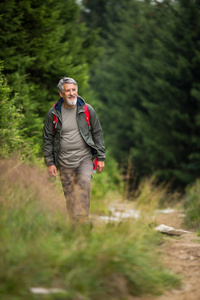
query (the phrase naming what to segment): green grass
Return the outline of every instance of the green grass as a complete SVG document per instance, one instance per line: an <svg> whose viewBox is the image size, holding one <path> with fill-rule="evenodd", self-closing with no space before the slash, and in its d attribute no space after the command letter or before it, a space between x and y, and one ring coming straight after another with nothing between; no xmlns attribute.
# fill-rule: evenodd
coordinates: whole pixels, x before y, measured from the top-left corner
<svg viewBox="0 0 200 300"><path fill-rule="evenodd" d="M194 184L188 187L186 191L185 198L184 206L185 210L185 222L186 226L196 230L200 233L200 180L197 180Z"/></svg>
<svg viewBox="0 0 200 300"><path fill-rule="evenodd" d="M91 213L100 214L108 214L108 204L109 202L113 202L113 199L118 199L118 200L122 198L122 196L120 192L123 188L122 180L121 179L121 175L118 167L117 164L109 154L107 154L107 158L105 163L105 167L102 173L98 174L97 173L93 174L93 176L91 184L91 200L92 198L90 211Z"/></svg>
<svg viewBox="0 0 200 300"><path fill-rule="evenodd" d="M65 217L65 211L60 206L59 193L54 192L52 183L38 170L24 165L11 169L12 164L4 162L1 166L1 174L0 181L1 185L0 202L0 299L18 300L29 299L65 299L75 300L126 299L128 295L155 294L162 293L165 289L177 287L180 282L178 278L163 268L158 250L162 240L162 236L150 229L148 225L140 221L129 221L121 223L97 225L91 232L87 227L80 226L75 228L68 224ZM63 288L66 294L35 295L30 292L31 287Z"/></svg>

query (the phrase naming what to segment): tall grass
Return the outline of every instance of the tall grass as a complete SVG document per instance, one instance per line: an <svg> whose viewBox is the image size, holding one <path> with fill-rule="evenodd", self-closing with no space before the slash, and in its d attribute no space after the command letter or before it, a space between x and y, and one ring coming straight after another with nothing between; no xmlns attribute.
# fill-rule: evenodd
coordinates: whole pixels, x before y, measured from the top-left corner
<svg viewBox="0 0 200 300"><path fill-rule="evenodd" d="M35 168L23 164L16 167L16 161L3 161L0 166L0 182L1 186L0 199L0 298L12 300L35 299L64 299L79 300L126 299L128 295L157 294L161 293L164 289L176 286L180 281L162 267L159 257L158 245L162 242L162 238L141 221L129 221L121 223L98 225L91 231L83 227L73 228L67 221L65 217L65 208L62 203L63 199L53 183L47 178L45 173ZM30 292L30 288L39 286L62 288L67 292L63 294L54 294L47 296L35 295Z"/></svg>
<svg viewBox="0 0 200 300"><path fill-rule="evenodd" d="M189 186L188 187L186 190L184 206L185 210L185 224L189 227L198 230L200 233L200 180L197 180L193 185Z"/></svg>
<svg viewBox="0 0 200 300"><path fill-rule="evenodd" d="M102 214L108 213L108 202L112 202L114 198L115 199L121 199L121 191L122 185L121 174L116 162L108 152L104 170L101 174L94 174L92 179L91 188L91 207L90 209L91 213L100 214L104 213Z"/></svg>

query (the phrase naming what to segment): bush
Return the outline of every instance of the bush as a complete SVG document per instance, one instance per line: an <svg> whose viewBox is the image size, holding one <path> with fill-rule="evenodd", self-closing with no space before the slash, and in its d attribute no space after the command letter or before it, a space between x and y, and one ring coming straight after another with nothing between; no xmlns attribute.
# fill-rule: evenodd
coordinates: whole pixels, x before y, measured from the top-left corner
<svg viewBox="0 0 200 300"><path fill-rule="evenodd" d="M10 99L10 95L11 91L9 87L6 82L6 78L3 76L2 72L3 68L1 60L0 63L0 112L1 110L0 119L0 154L3 158L4 157L8 156L13 150L17 150L19 149L22 142L22 139L20 133L20 128L19 130L21 120L23 116L20 111L21 110L16 108L15 104L17 100L17 95Z"/></svg>
<svg viewBox="0 0 200 300"><path fill-rule="evenodd" d="M36 153L38 152L38 145L33 145L31 139L25 138L24 134L24 130L23 122L24 116L22 113L22 107L19 107L18 102L18 94L11 96L12 93L10 88L7 84L6 78L3 74L3 65L1 59L0 61L0 120L0 157L3 158L8 157L14 152L21 151L21 159L30 158L34 158Z"/></svg>

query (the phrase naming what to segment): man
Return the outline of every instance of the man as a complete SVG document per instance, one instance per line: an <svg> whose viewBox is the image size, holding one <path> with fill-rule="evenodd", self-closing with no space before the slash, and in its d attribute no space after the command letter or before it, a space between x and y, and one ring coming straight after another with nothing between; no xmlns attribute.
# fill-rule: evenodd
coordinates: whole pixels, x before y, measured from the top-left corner
<svg viewBox="0 0 200 300"><path fill-rule="evenodd" d="M98 174L104 169L105 151L102 129L98 118L92 106L87 105L90 118L90 126L86 123L85 106L85 102L78 94L78 84L73 78L65 77L58 82L58 90L60 97L54 108L50 108L47 114L43 131L43 151L44 157L48 170L48 174L52 177L57 177L59 169L63 190L65 195L68 214L72 222L88 223L90 200L90 187L93 170L93 159L97 157L97 164L96 169ZM56 126L53 118L54 113L57 120Z"/></svg>

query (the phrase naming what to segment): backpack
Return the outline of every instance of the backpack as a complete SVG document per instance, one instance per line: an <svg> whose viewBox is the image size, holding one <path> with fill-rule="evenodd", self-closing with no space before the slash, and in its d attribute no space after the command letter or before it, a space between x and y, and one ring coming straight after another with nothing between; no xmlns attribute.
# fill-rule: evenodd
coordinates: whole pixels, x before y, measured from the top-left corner
<svg viewBox="0 0 200 300"><path fill-rule="evenodd" d="M88 123L89 128L91 128L90 117L88 107L85 101L84 111L86 119L87 125ZM54 130L55 132L57 125L58 119L56 115L54 114L53 113L53 118ZM96 171L97 162L97 158L95 158L94 161L94 171ZM55 109L55 105L57 102L53 104L53 112Z"/></svg>

